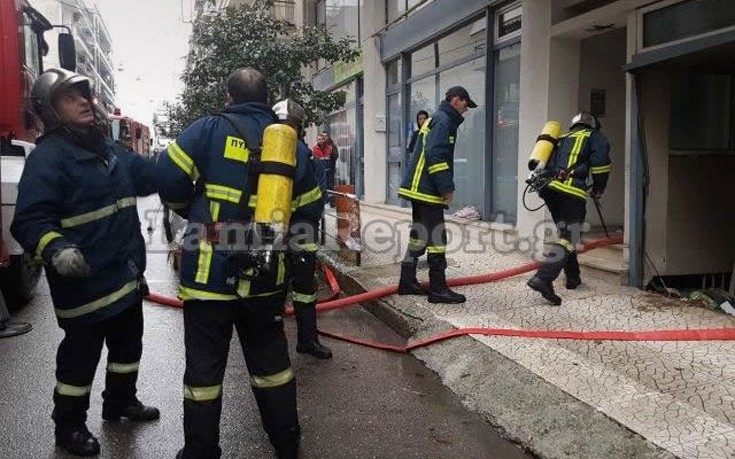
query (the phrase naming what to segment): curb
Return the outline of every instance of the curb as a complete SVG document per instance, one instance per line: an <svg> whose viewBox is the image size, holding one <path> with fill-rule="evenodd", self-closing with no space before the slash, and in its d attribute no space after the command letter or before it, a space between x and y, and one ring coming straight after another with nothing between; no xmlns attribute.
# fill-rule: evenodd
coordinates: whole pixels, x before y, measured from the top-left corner
<svg viewBox="0 0 735 459"><path fill-rule="evenodd" d="M463 404L496 429L506 439L522 446L526 451L541 459L587 459L591 458L622 459L667 459L677 457L652 443L589 405L573 397L519 364L471 337L467 336L435 344L411 353L439 376L443 384L462 400ZM454 328L451 324L436 318L427 308L408 297L395 297L370 301L361 305L404 338L421 338ZM347 295L362 293L370 289L369 282L362 282L358 277L360 269L353 266L348 266L320 252L320 258L331 266L340 283L343 293Z"/></svg>

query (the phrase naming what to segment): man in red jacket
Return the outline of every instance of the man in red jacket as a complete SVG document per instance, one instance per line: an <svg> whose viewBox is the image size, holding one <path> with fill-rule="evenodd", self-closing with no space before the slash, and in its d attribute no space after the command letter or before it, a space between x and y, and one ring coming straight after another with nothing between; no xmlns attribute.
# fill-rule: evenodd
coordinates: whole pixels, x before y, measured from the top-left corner
<svg viewBox="0 0 735 459"><path fill-rule="evenodd" d="M323 161L324 169L326 177L326 181L327 189L334 190L335 182L335 176L336 162L339 156L338 150L326 132L321 132L317 134L317 142L312 148L315 160ZM328 196L327 200L332 208L334 206L334 196Z"/></svg>

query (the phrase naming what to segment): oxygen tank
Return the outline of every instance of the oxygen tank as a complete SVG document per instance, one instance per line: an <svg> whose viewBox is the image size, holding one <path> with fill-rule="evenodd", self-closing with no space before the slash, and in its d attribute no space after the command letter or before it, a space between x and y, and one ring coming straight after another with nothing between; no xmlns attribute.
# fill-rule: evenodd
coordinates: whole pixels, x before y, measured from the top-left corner
<svg viewBox="0 0 735 459"><path fill-rule="evenodd" d="M254 220L256 224L264 224L270 226L274 231L284 233L289 223L292 210L292 193L296 162L297 136L296 131L288 125L282 124L272 124L267 127L264 132L261 153L261 171L259 175Z"/></svg>
<svg viewBox="0 0 735 459"><path fill-rule="evenodd" d="M535 144L528 162L528 167L530 171L539 170L545 167L553 152L558 142L561 132L561 126L559 122L555 121L548 121L545 125Z"/></svg>

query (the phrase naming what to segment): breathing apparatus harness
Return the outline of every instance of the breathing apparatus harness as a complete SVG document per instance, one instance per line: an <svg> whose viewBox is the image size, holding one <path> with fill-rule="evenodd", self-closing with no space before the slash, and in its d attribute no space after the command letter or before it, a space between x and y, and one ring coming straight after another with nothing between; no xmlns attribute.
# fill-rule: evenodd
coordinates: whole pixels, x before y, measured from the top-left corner
<svg viewBox="0 0 735 459"><path fill-rule="evenodd" d="M276 277L280 264L285 263L286 235L290 218L293 181L296 175L296 132L291 128L281 124L270 124L264 132L262 145L251 147L245 135L246 130L238 116L226 113L216 114L228 121L249 149L247 184L240 202L243 214L247 214L251 196L258 196L252 221L214 222L209 205L205 206L205 239L212 244L224 244L229 253L226 263L227 283L239 297L239 281L250 282L260 277ZM203 194L205 184L197 182L197 191Z"/></svg>

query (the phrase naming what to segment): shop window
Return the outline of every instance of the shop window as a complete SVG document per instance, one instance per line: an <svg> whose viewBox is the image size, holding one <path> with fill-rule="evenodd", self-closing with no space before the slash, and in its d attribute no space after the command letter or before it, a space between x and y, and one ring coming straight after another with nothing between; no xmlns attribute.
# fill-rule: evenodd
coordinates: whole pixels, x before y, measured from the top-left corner
<svg viewBox="0 0 735 459"><path fill-rule="evenodd" d="M735 8L732 0L686 0L666 7L643 13L643 38L642 43L644 48L683 39L689 38L723 28L735 26Z"/></svg>
<svg viewBox="0 0 735 459"><path fill-rule="evenodd" d="M330 34L336 39L340 39L349 37L355 39L360 43L360 11L362 4L362 0L319 0L316 5L317 11L316 15L318 24L324 24Z"/></svg>
<svg viewBox="0 0 735 459"><path fill-rule="evenodd" d="M392 86L400 83L401 77L401 70L400 59L392 62L387 65L387 82L388 86Z"/></svg>
<svg viewBox="0 0 735 459"><path fill-rule="evenodd" d="M734 77L730 75L683 74L676 77L673 82L671 92L671 104L669 142L670 149L677 150L697 151L708 150L712 151L735 150L734 115Z"/></svg>
<svg viewBox="0 0 735 459"><path fill-rule="evenodd" d="M496 16L497 20L496 33L496 41L504 40L520 36L522 25L522 7L518 4L499 12Z"/></svg>
<svg viewBox="0 0 735 459"><path fill-rule="evenodd" d="M472 55L476 53L484 51L486 40L486 16L481 18L447 36L442 38L438 41L439 65L444 65Z"/></svg>

